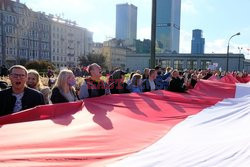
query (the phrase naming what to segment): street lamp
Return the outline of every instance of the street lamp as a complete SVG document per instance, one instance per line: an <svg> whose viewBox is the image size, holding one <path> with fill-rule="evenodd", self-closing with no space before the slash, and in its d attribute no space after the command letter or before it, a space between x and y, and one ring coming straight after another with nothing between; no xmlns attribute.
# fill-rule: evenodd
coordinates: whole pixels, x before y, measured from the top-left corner
<svg viewBox="0 0 250 167"><path fill-rule="evenodd" d="M235 34L230 37L228 41L227 50L227 58L226 71L228 72L229 56L229 48L230 40L235 36L236 36L240 35L240 32L239 32Z"/></svg>
<svg viewBox="0 0 250 167"><path fill-rule="evenodd" d="M239 53L240 55L241 53L241 52L243 48L244 47L238 47Z"/></svg>
<svg viewBox="0 0 250 167"><path fill-rule="evenodd" d="M239 56L238 67L238 71L240 71L240 62L241 52L243 48L244 47L238 47L239 52Z"/></svg>

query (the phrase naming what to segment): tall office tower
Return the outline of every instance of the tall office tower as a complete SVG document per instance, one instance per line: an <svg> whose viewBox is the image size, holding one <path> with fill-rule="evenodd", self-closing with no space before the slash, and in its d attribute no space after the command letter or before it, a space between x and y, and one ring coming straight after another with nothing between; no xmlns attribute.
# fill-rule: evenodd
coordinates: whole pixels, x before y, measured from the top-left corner
<svg viewBox="0 0 250 167"><path fill-rule="evenodd" d="M136 39L137 35L137 7L131 4L125 3L127 4L117 4L116 7L116 39L126 40L128 44L133 44Z"/></svg>
<svg viewBox="0 0 250 167"><path fill-rule="evenodd" d="M204 54L204 48L205 42L205 38L203 38L203 34L202 30L196 29L194 30L193 31L192 40L191 53L194 54Z"/></svg>
<svg viewBox="0 0 250 167"><path fill-rule="evenodd" d="M179 46L180 30L180 26L181 6L181 0L156 0L156 52L165 53L174 52L178 53L179 51Z"/></svg>

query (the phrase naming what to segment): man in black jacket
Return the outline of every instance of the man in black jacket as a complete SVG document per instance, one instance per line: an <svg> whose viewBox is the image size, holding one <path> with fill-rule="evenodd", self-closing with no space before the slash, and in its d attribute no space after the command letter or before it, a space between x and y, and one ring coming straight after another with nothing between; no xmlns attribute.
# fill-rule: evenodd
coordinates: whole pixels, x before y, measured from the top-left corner
<svg viewBox="0 0 250 167"><path fill-rule="evenodd" d="M43 97L43 95L39 92L33 89L31 89L25 86L25 84L27 80L27 69L24 67L20 65L15 65L10 68L9 73L10 71L10 76L9 76L11 83L12 86L10 88L0 91L0 116L4 116L5 115L14 113L27 109L32 108L36 106L45 104Z"/></svg>
<svg viewBox="0 0 250 167"><path fill-rule="evenodd" d="M142 86L143 89L141 90L144 92L148 92L152 91L157 90L157 87L155 82L157 75L157 71L154 69L150 69L149 72L149 78L143 81Z"/></svg>
<svg viewBox="0 0 250 167"><path fill-rule="evenodd" d="M171 78L170 84L168 88L169 91L178 92L185 92L187 89L185 85L181 79L180 79L178 70L174 70L171 75L172 75L172 80Z"/></svg>

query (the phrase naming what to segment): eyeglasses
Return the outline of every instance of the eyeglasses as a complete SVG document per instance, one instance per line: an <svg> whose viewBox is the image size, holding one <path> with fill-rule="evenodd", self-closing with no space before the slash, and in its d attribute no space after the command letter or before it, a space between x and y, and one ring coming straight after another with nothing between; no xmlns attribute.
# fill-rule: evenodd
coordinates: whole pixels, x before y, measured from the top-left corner
<svg viewBox="0 0 250 167"><path fill-rule="evenodd" d="M9 74L14 78L18 78L18 77L22 79L23 79L27 76L25 74L21 74L11 73L13 74Z"/></svg>

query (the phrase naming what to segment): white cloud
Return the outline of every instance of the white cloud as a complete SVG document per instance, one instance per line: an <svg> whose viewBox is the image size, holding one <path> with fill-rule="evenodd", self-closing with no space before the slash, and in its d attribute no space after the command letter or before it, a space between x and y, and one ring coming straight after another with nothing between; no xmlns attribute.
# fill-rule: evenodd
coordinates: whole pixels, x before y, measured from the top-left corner
<svg viewBox="0 0 250 167"><path fill-rule="evenodd" d="M205 52L208 53L226 53L226 40L224 39L215 39L217 40L210 41L206 41L205 46Z"/></svg>
<svg viewBox="0 0 250 167"><path fill-rule="evenodd" d="M206 46L205 47L206 53L222 53L226 54L227 52L227 41L224 39L217 39L215 40L206 42ZM248 48L249 50L250 48L250 44L241 44L233 42L230 43L230 48L229 52L232 53L240 53L240 52L244 54L246 59L247 58L250 59L250 50L248 52ZM238 48L242 48L241 50Z"/></svg>
<svg viewBox="0 0 250 167"><path fill-rule="evenodd" d="M197 14L198 12L195 6L193 1L191 0L183 0L181 5L182 11L183 12L189 14Z"/></svg>
<svg viewBox="0 0 250 167"><path fill-rule="evenodd" d="M94 42L101 42L106 40L110 38L114 38L115 36L113 29L114 31L114 25L107 24L100 22L98 23L97 23L89 28L94 34L93 36L94 40Z"/></svg>
<svg viewBox="0 0 250 167"><path fill-rule="evenodd" d="M180 33L180 53L190 53L191 51L191 45L192 33L185 30L181 30Z"/></svg>
<svg viewBox="0 0 250 167"><path fill-rule="evenodd" d="M137 38L142 40L145 39L151 39L151 27L145 27L138 29L137 34Z"/></svg>

